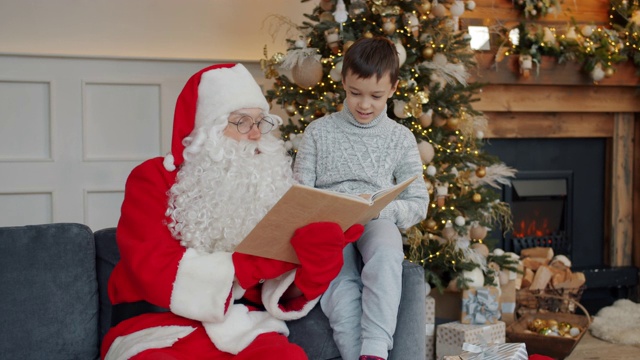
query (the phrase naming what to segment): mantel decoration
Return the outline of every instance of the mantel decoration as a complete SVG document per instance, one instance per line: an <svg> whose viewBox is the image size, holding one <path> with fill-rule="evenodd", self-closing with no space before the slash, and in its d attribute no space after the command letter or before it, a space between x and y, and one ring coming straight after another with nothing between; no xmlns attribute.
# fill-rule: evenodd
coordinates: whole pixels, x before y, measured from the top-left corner
<svg viewBox="0 0 640 360"><path fill-rule="evenodd" d="M267 90L267 98L271 103L280 105L289 117L287 123L280 128L282 139L294 158L303 133L308 124L323 115L342 110L345 94L341 80L342 59L345 52L354 41L362 37L385 36L396 44L401 63L399 84L396 92L388 102L388 116L412 131L417 140L423 164L423 172L431 199L426 219L406 231L406 257L425 268L427 282L440 290L448 287L458 289L496 284L500 268L516 269L517 260L509 254L498 254L489 250L498 241L488 235L490 229L508 229L512 223L510 205L501 201L499 190L509 184L516 171L483 150L488 119L472 106L482 85L470 81L469 70L475 66L475 51L470 48L470 35L458 26L460 18L465 11L475 8L475 1L383 0L315 0L318 4L300 26L277 14L267 18L272 34L286 32L288 48L286 54L279 53L269 56L266 46L261 64L266 77L274 79L273 87Z"/></svg>
<svg viewBox="0 0 640 360"><path fill-rule="evenodd" d="M543 56L555 57L559 63L570 61L582 63L582 68L591 78L596 83L615 74L615 64L631 61L637 69L638 77L640 73L640 0L611 0L609 10L609 27L597 26L593 24L578 24L573 22L562 28L544 26L533 22L521 22L517 28L503 28L498 31L503 41L495 56L497 64L508 55L514 54L519 56L520 74L527 78L535 68L539 68ZM513 4L527 19L536 18L559 12L560 7L556 0L514 0Z"/></svg>

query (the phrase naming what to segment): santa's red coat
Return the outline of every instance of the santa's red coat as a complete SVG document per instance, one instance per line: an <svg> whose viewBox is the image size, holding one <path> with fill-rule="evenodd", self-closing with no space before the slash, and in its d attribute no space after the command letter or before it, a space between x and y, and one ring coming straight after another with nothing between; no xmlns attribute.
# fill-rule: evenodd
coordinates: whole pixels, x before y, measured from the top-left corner
<svg viewBox="0 0 640 360"><path fill-rule="evenodd" d="M166 224L169 220L165 215L168 204L168 191L175 182L177 171L168 172L163 165L163 158L155 158L145 162L134 169L127 180L124 200L116 234L121 260L116 266L109 281L109 296L113 304L143 301L169 309L171 314L149 314L127 320L110 330L104 339L101 354L103 358L112 359L128 358L147 349L169 347L179 339L188 335L198 327L203 327L215 347L230 354L236 354L246 348L260 334L275 332L288 336L288 330L284 321L296 319L306 315L319 300L307 301L302 297L286 303L280 300L286 289L294 282L295 270L246 291L239 286L234 278L235 271L230 252L201 253L184 247L171 234ZM243 297L262 304L266 310L258 310L233 302Z"/></svg>

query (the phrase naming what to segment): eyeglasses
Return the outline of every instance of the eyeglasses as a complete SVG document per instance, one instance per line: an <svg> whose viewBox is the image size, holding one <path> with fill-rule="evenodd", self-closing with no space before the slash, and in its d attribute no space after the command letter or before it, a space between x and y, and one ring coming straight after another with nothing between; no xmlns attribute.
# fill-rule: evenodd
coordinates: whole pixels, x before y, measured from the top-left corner
<svg viewBox="0 0 640 360"><path fill-rule="evenodd" d="M235 122L229 121L230 124L236 125L237 129L239 133L244 134L248 133L252 130L254 125L257 126L258 130L263 134L269 133L273 128L275 124L273 119L267 116L261 117L258 121L254 121L254 119L247 115L243 115Z"/></svg>

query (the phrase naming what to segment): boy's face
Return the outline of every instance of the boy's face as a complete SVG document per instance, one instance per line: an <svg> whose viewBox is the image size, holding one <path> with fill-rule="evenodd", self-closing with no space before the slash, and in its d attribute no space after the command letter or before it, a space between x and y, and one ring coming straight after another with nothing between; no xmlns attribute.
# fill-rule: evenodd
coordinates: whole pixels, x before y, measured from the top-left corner
<svg viewBox="0 0 640 360"><path fill-rule="evenodd" d="M382 76L379 81L375 75L365 79L360 78L349 70L343 80L343 84L346 94L346 105L359 123L366 124L370 122L378 116L385 108L387 99L391 97L395 91L398 83L392 84L388 73Z"/></svg>

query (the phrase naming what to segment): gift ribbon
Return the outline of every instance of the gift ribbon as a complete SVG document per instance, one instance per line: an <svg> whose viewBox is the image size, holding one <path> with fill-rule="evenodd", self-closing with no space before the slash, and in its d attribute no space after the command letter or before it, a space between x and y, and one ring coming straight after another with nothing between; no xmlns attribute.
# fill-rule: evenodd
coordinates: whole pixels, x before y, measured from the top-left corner
<svg viewBox="0 0 640 360"><path fill-rule="evenodd" d="M468 297L462 299L462 310L466 313L465 320L469 320L471 324L486 324L487 322L494 323L500 318L498 298L492 297L488 288L477 288L475 294L470 291L468 293Z"/></svg>
<svg viewBox="0 0 640 360"><path fill-rule="evenodd" d="M516 304L515 302L504 302L506 303L502 303L501 309L502 313L513 313L515 312Z"/></svg>
<svg viewBox="0 0 640 360"><path fill-rule="evenodd" d="M472 358L475 360L481 360L485 358L485 356L492 356L496 354L499 348L499 344L489 343L490 337L491 327L487 326L487 327L482 328L482 332L478 334L479 344L463 343L462 350L473 353L478 355Z"/></svg>

